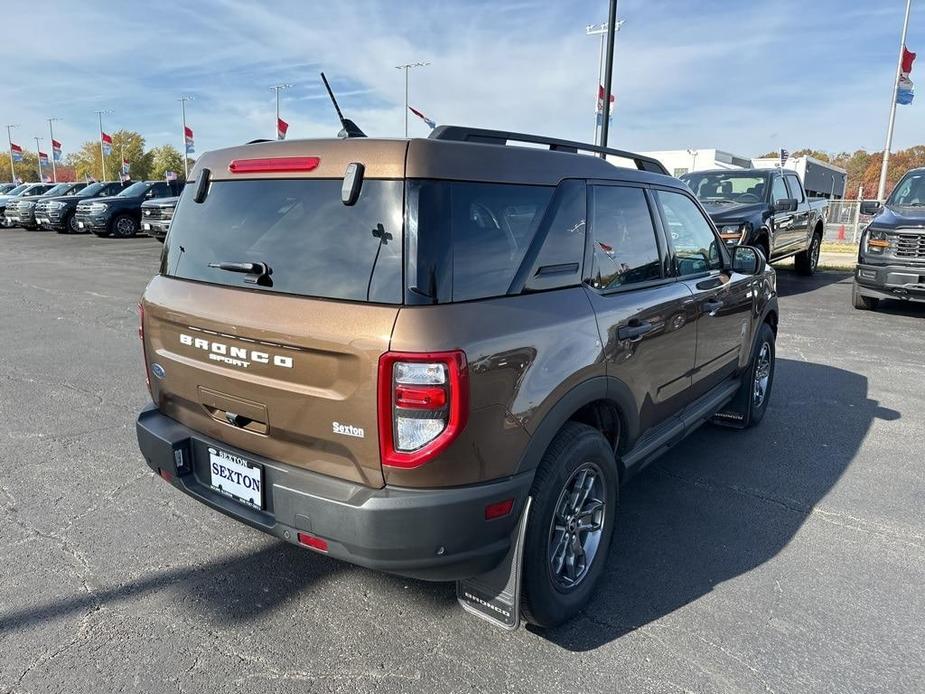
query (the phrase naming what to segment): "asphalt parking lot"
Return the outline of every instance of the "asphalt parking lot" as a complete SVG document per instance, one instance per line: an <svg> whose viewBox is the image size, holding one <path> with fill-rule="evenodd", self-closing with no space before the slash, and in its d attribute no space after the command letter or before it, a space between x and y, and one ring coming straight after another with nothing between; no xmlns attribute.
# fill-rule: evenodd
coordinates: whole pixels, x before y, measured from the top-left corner
<svg viewBox="0 0 925 694"><path fill-rule="evenodd" d="M156 268L160 245L150 239L116 240L0 229L0 692L315 692L434 692L922 692L925 683L925 308L895 304L871 314L850 308L850 274L824 272L809 280L780 270L781 318L776 381L769 411L761 427L742 433L706 426L624 488L612 557L595 599L582 617L553 632L495 630L461 611L451 585L422 583L356 568L276 541L205 508L152 476L136 448L133 417L147 399L137 327L136 301Z"/></svg>

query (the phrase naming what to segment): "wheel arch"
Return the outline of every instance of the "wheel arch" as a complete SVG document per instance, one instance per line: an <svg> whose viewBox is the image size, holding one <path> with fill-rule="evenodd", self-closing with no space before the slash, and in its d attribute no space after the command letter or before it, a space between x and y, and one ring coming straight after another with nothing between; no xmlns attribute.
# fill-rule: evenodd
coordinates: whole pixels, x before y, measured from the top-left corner
<svg viewBox="0 0 925 694"><path fill-rule="evenodd" d="M629 388L621 381L612 377L596 377L580 384L569 391L552 406L533 432L517 468L517 473L535 470L552 441L567 422L575 421L589 425L601 432L607 439L614 451L617 458L621 479L624 471L620 462L620 454L629 449L638 436L639 426L637 411Z"/></svg>

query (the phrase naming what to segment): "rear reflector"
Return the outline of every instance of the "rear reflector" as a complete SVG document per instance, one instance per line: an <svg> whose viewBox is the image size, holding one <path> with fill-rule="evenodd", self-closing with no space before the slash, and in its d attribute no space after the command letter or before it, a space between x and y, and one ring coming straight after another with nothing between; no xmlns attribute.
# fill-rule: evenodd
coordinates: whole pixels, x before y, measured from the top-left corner
<svg viewBox="0 0 925 694"><path fill-rule="evenodd" d="M512 511L514 503L514 498L510 498L503 501L493 503L486 506L484 514L486 520L491 520L508 515Z"/></svg>
<svg viewBox="0 0 925 694"><path fill-rule="evenodd" d="M299 532L297 535L298 542L303 545L322 552L328 552L328 543L324 540L318 537L305 533Z"/></svg>
<svg viewBox="0 0 925 694"><path fill-rule="evenodd" d="M277 157L273 158L242 159L234 160L228 166L229 171L234 174L247 173L270 173L312 171L319 166L320 162L320 157Z"/></svg>
<svg viewBox="0 0 925 694"><path fill-rule="evenodd" d="M158 468L158 473L162 479L168 482L172 482L174 476L170 472L161 468Z"/></svg>

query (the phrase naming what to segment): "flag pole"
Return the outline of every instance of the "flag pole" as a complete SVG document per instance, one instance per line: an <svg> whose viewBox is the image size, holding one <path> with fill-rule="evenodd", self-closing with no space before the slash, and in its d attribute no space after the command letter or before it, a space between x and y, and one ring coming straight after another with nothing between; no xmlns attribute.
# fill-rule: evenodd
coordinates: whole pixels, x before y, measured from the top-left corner
<svg viewBox="0 0 925 694"><path fill-rule="evenodd" d="M608 147L610 108L610 95L612 91L613 54L615 34L617 23L617 0L610 0L607 30L607 50L604 77L604 89L603 108L600 146ZM606 158L606 154L601 153L601 158Z"/></svg>
<svg viewBox="0 0 925 694"><path fill-rule="evenodd" d="M292 87L294 85L287 83L282 83L269 87L276 92L276 121L275 125L276 131L276 139L278 140L282 139L280 136L279 126L280 116L280 90Z"/></svg>
<svg viewBox="0 0 925 694"><path fill-rule="evenodd" d="M185 106L186 101L192 100L192 97L184 96L178 99L181 104L182 130L182 140L183 144L182 148L184 167L184 178L187 179L189 174L188 163L188 149L186 137L186 133L187 127L186 123ZM277 113L278 111L278 102L277 104Z"/></svg>
<svg viewBox="0 0 925 694"><path fill-rule="evenodd" d="M889 121L885 146L883 156L877 197L877 201L883 201L885 192L891 147L894 129L897 101L897 97L902 67L902 63L911 8L911 0L907 0L899 50L899 55L893 85Z"/></svg>
<svg viewBox="0 0 925 694"><path fill-rule="evenodd" d="M40 183L44 183L44 178L41 159L40 144L41 137L35 136L34 138L36 145L36 150L38 169L38 177Z"/></svg>
<svg viewBox="0 0 925 694"><path fill-rule="evenodd" d="M55 143L53 129L53 122L60 119L52 117L47 119L49 124L50 137L51 141L51 161L53 172L53 182L57 183L56 173L55 152L54 153L55 148L54 143Z"/></svg>
<svg viewBox="0 0 925 694"><path fill-rule="evenodd" d="M96 111L99 122L99 140L101 159L102 181L106 180L105 158L103 141L102 118L102 113L109 113L109 111Z"/></svg>
<svg viewBox="0 0 925 694"><path fill-rule="evenodd" d="M9 123L6 127L8 133L8 137L9 149L8 148L10 162L11 172L11 182L16 183L16 176L14 162L13 152L12 148L11 129L18 126Z"/></svg>

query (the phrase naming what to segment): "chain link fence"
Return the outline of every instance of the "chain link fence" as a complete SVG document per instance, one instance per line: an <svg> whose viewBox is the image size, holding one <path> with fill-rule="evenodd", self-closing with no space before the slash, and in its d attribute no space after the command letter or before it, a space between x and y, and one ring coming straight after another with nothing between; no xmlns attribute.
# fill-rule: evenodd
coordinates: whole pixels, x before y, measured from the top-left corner
<svg viewBox="0 0 925 694"><path fill-rule="evenodd" d="M824 243L837 244L843 244L847 246L857 246L862 232L871 219L869 215L860 214L861 200L831 200L828 204L823 239Z"/></svg>

